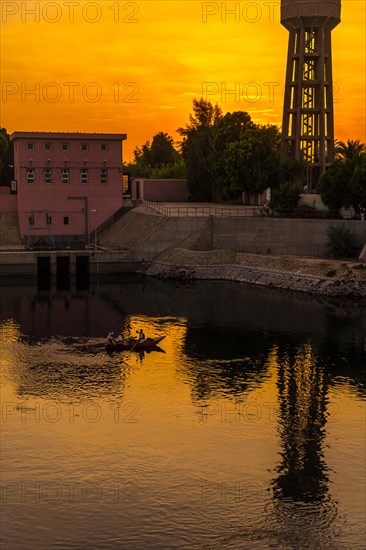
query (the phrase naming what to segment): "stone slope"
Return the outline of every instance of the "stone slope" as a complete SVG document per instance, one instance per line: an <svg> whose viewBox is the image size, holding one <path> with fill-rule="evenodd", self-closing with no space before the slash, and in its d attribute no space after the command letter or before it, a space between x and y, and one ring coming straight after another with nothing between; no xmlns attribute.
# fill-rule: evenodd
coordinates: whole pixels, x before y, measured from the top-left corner
<svg viewBox="0 0 366 550"><path fill-rule="evenodd" d="M19 231L18 217L17 212L0 212L0 246L4 247L21 246L21 237Z"/></svg>
<svg viewBox="0 0 366 550"><path fill-rule="evenodd" d="M257 285L321 295L325 296L366 298L366 270L362 264L346 261L317 259L289 256L271 256L237 253L233 251L210 251L200 252L177 248L164 252L146 271L146 275L164 278L185 279L229 280Z"/></svg>
<svg viewBox="0 0 366 550"><path fill-rule="evenodd" d="M147 213L147 209L143 211L136 209L126 214L112 226L105 231L98 241L101 246L118 251L130 251L134 250L142 244L166 218L155 213Z"/></svg>

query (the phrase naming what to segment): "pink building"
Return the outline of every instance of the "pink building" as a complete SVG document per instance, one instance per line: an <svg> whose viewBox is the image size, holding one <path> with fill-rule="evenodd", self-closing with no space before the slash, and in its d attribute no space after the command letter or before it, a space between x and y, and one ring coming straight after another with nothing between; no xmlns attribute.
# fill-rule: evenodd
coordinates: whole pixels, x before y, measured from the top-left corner
<svg viewBox="0 0 366 550"><path fill-rule="evenodd" d="M14 175L17 185L18 210L20 234L29 242L35 242L40 239L50 239L62 243L77 241L84 243L89 242L90 234L113 215L123 205L122 150L122 143L127 134L68 133L40 132L15 132L9 137L14 143Z"/></svg>

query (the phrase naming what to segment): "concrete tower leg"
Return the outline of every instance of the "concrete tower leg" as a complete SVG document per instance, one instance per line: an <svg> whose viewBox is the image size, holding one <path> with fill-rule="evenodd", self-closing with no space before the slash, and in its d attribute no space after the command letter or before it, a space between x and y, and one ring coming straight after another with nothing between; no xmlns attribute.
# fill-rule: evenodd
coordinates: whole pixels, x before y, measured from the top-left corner
<svg viewBox="0 0 366 550"><path fill-rule="evenodd" d="M305 164L304 186L315 192L319 177L334 160L334 131L331 31L340 21L340 0L334 0L327 2L315 1L310 3L304 0L282 0L281 22L289 31L289 37L283 115L281 149L281 163L285 164L288 159L295 159Z"/></svg>

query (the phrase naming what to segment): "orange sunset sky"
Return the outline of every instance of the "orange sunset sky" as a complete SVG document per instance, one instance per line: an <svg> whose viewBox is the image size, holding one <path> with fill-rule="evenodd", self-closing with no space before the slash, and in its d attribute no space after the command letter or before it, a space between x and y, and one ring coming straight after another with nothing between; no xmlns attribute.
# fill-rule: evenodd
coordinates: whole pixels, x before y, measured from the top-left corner
<svg viewBox="0 0 366 550"><path fill-rule="evenodd" d="M207 2L183 0L164 1L142 0L124 2L111 0L87 1L11 1L1 0L1 74L2 80L1 125L9 131L67 131L128 133L124 156L129 161L136 145L140 145L161 130L178 139L175 129L185 124L192 109L192 99L203 96L220 105L224 112L239 110L248 111L255 122L281 124L288 33L280 23L280 2L275 0L232 2ZM338 139L359 139L366 142L365 113L365 52L366 2L362 0L342 0L342 23L333 30L333 70L335 109L335 134ZM236 4L237 15L224 12L234 10Z"/></svg>

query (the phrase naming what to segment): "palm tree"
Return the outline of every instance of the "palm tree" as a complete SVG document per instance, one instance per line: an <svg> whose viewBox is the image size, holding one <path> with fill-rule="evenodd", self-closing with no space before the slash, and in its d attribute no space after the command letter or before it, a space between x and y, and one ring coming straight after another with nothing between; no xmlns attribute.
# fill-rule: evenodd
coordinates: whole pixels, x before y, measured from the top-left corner
<svg viewBox="0 0 366 550"><path fill-rule="evenodd" d="M335 140L335 156L347 162L347 161L351 162L355 161L362 153L366 153L366 145L358 140L349 140L348 138L347 143L341 141Z"/></svg>

